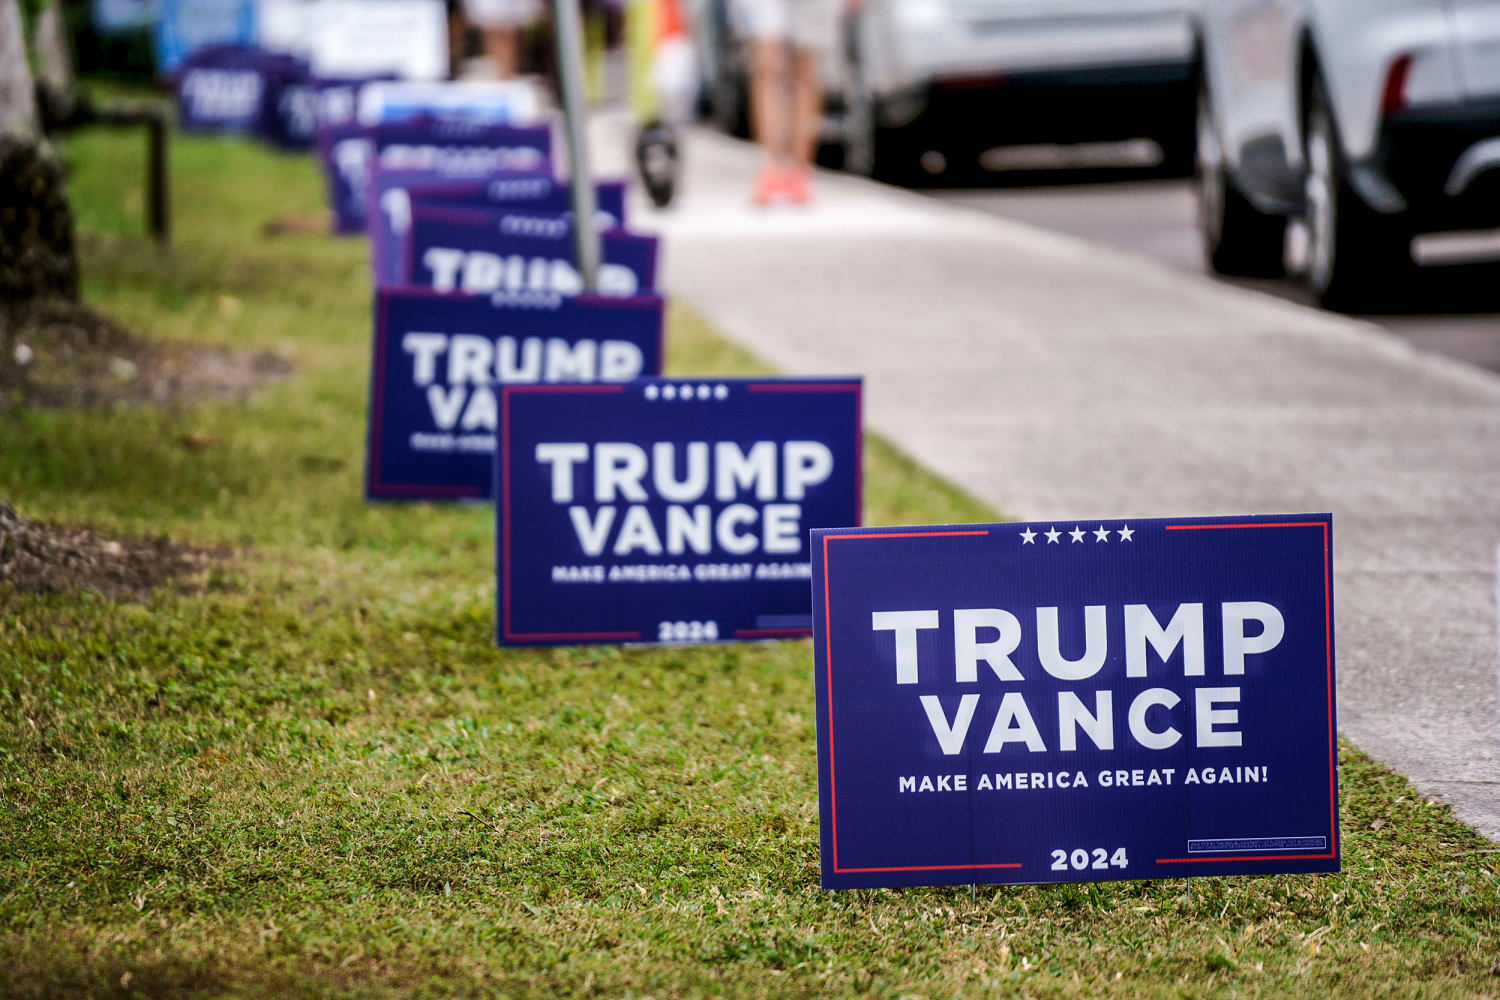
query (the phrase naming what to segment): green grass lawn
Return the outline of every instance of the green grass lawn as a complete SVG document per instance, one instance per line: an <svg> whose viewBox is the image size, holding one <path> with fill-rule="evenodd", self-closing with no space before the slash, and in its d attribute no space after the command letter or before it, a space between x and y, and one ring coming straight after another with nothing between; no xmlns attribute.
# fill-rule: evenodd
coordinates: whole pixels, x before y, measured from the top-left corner
<svg viewBox="0 0 1500 1000"><path fill-rule="evenodd" d="M225 547L235 553L202 593L159 592L147 603L112 602L83 592L43 598L0 592L0 996L49 996L848 995L1500 997L1500 854L1401 780L1346 746L1341 754L1344 874L1174 881L1046 887L829 892L819 890L811 646L803 642L687 648L493 649L492 514L482 506L368 505L360 498L371 292L362 243L323 236L262 236L269 216L318 213L323 199L314 164L223 139L180 139L173 147L174 249L160 254L140 234L141 140L93 131L68 142L89 300L152 335L283 353L297 372L244 406L0 414L0 496L28 516ZM994 519L992 512L873 439L867 453L867 520L874 524ZM680 305L669 316L669 364L674 373L750 373L756 364ZM196 451L181 443L195 433L221 442Z"/></svg>

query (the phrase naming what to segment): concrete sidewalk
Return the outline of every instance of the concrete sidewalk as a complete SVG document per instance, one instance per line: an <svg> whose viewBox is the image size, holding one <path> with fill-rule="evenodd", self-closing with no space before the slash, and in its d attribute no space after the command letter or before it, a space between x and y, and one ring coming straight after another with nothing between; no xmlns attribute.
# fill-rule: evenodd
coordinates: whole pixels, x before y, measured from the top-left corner
<svg viewBox="0 0 1500 1000"><path fill-rule="evenodd" d="M1144 259L841 175L820 176L815 207L755 210L746 199L757 160L750 147L697 130L687 143L684 197L670 212L633 216L664 234L664 288L705 311L730 335L789 374L864 374L869 423L930 468L1018 518L1072 523L1101 518L1331 510L1334 514L1340 730L1363 749L1405 774L1491 838L1500 838L1500 725L1494 575L1500 528L1500 378L1410 350L1373 327L1214 283Z"/></svg>

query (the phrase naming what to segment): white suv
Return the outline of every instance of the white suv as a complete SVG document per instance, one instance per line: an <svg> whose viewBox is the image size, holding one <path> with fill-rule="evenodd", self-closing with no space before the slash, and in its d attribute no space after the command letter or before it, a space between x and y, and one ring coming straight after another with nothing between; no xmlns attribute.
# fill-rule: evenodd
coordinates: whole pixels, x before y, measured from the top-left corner
<svg viewBox="0 0 1500 1000"><path fill-rule="evenodd" d="M949 164L958 165L997 145L1155 138L1168 165L1189 172L1193 163L1193 93L1197 67L1189 0L858 0L852 7L848 36L844 127L846 166L855 171L899 177L912 170L925 152L938 151Z"/></svg>
<svg viewBox="0 0 1500 1000"><path fill-rule="evenodd" d="M1397 285L1412 265L1410 242L1416 233L1500 226L1500 0L1204 0L1199 16L1204 68L1198 109L1199 211L1209 263L1222 274L1271 275L1281 272L1286 219L1302 216L1308 233L1306 282L1325 307L1355 309Z"/></svg>

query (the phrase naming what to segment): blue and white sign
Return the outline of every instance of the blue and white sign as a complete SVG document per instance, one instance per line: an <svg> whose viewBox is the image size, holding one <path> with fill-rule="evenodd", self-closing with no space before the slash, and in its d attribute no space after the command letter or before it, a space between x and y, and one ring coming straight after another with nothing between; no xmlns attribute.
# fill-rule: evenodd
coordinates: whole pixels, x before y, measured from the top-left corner
<svg viewBox="0 0 1500 1000"><path fill-rule="evenodd" d="M544 214L569 212L572 207L570 186L545 173L518 174L508 173L472 179L433 179L409 185L409 196L413 203L451 204ZM618 180L596 181L596 208L612 217L612 225L620 226L626 223L625 182Z"/></svg>
<svg viewBox="0 0 1500 1000"><path fill-rule="evenodd" d="M694 642L807 636L811 625L808 531L813 528L859 523L861 478L861 382L856 379L644 379L624 385L508 386L501 391L500 447L497 456L497 641L502 645L610 642Z"/></svg>
<svg viewBox="0 0 1500 1000"><path fill-rule="evenodd" d="M175 79L179 123L185 131L220 131L273 136L276 130L275 121L279 113L278 96L285 86L306 80L306 66L293 57L271 53L253 46L211 45L197 50L182 63Z"/></svg>
<svg viewBox="0 0 1500 1000"><path fill-rule="evenodd" d="M1029 883L1340 870L1330 514L814 531L812 539L822 883L828 888L980 883Z"/></svg>
<svg viewBox="0 0 1500 1000"><path fill-rule="evenodd" d="M289 68L268 76L265 109L257 131L268 141L282 148L297 150L312 148L319 143L320 130L354 122L353 108L359 88L369 82L361 79L317 78L311 74L305 63L281 55L282 64ZM350 134L364 138L361 130L349 130Z"/></svg>
<svg viewBox="0 0 1500 1000"><path fill-rule="evenodd" d="M258 32L263 47L299 54L309 60L315 74L324 77L382 77L437 80L448 74L448 42L446 17L442 0L259 0Z"/></svg>
<svg viewBox="0 0 1500 1000"><path fill-rule="evenodd" d="M354 121L319 125L316 146L325 179L336 232L346 234L362 232L366 221L366 194L373 144L367 130Z"/></svg>
<svg viewBox="0 0 1500 1000"><path fill-rule="evenodd" d="M355 120L355 109L360 88L372 81L368 78L323 78L310 74L284 81L275 96L276 114L269 123L267 138L277 145L291 149L303 149L317 146L322 154L325 143L324 131L352 124ZM369 144L361 129L348 128L344 134L355 136ZM362 170L357 176L365 176Z"/></svg>
<svg viewBox="0 0 1500 1000"><path fill-rule="evenodd" d="M583 280L576 268L571 219L564 216L539 217L492 210L418 204L413 207L401 282L440 291L460 290L476 294L498 292L555 292L570 296L583 290ZM606 295L637 295L655 290L657 259L657 238L615 230L601 234L598 291Z"/></svg>
<svg viewBox="0 0 1500 1000"><path fill-rule="evenodd" d="M461 119L424 117L413 120L369 127L377 162L382 170L425 170L452 177L476 177L499 171L537 172L550 169L551 131L548 126L518 126L475 123Z"/></svg>
<svg viewBox="0 0 1500 1000"><path fill-rule="evenodd" d="M620 382L661 371L663 303L659 297L616 298L527 295L489 298L458 294L442 295L418 289L391 289L377 293L367 463L367 496L373 499L480 499L492 496L493 460L499 413L497 393L502 384Z"/></svg>
<svg viewBox="0 0 1500 1000"><path fill-rule="evenodd" d="M176 71L185 59L200 48L212 45L253 45L257 39L256 0L158 0L155 15L154 46L158 73L164 76Z"/></svg>
<svg viewBox="0 0 1500 1000"><path fill-rule="evenodd" d="M540 120L543 110L539 89L533 82L523 80L501 81L422 82L406 80L377 85L362 92L359 110L360 121L368 125L401 121L423 116L437 116L449 119L462 119L478 124L528 125Z"/></svg>
<svg viewBox="0 0 1500 1000"><path fill-rule="evenodd" d="M316 81L316 102L315 111L319 127L351 124L357 122L357 107L360 93L363 88L383 77L318 77Z"/></svg>
<svg viewBox="0 0 1500 1000"><path fill-rule="evenodd" d="M498 171L540 172L550 168L551 132L546 126L526 127L475 124L464 120L421 119L363 129L355 123L328 126L320 131L319 147L328 179L339 232L346 233L366 229L372 176L378 171L406 172L414 176L455 179L485 176Z"/></svg>
<svg viewBox="0 0 1500 1000"><path fill-rule="evenodd" d="M155 0L91 0L90 8L94 27L103 34L115 34L137 30L149 26L153 21Z"/></svg>
<svg viewBox="0 0 1500 1000"><path fill-rule="evenodd" d="M317 113L318 95L318 84L309 76L288 76L278 81L270 96L271 112L264 117L260 128L264 137L275 145L287 150L304 150L312 147L316 139L318 119Z"/></svg>
<svg viewBox="0 0 1500 1000"><path fill-rule="evenodd" d="M400 175L404 179L465 179L488 176L498 171L544 172L550 168L551 132L546 126L526 127L475 124L464 120L421 119L365 129L356 122L326 123L319 130L318 146L328 183L338 231L347 233L365 229L373 178L378 174Z"/></svg>
<svg viewBox="0 0 1500 1000"><path fill-rule="evenodd" d="M375 170L371 179L377 211L370 216L372 259L377 285L403 283L405 270L405 239L410 227L411 204L418 202L464 207L483 207L535 220L532 225L513 220L510 225L531 230L571 217L571 191L547 173L498 173L472 180L447 180L433 171ZM601 231L625 225L624 182L607 181L596 183L597 221Z"/></svg>

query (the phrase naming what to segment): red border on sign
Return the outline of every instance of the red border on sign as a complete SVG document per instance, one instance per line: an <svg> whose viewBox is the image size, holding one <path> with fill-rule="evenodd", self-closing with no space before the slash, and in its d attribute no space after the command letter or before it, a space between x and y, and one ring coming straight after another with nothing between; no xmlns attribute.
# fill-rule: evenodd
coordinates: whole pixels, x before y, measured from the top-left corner
<svg viewBox="0 0 1500 1000"><path fill-rule="evenodd" d="M624 383L557 385L511 385L503 387L501 397L501 473L499 486L501 510L501 632L504 639L550 641L630 641L642 639L639 631L620 632L517 633L511 631L510 514L510 461L509 418L510 397L516 393L603 393L616 394L624 392Z"/></svg>
<svg viewBox="0 0 1500 1000"><path fill-rule="evenodd" d="M593 383L567 385L506 385L501 391L500 451L500 482L496 485L500 505L501 537L501 635L506 639L547 641L572 639L592 641L640 641L641 632L555 633L516 633L511 631L510 582L510 459L509 414L511 392L623 393L626 383ZM856 463L855 522L862 519L863 428L862 381L851 379L825 382L752 382L745 385L746 391L772 393L799 392L851 392L856 395L855 456ZM812 636L812 628L735 629L734 636L742 639L805 638ZM888 536L840 536L845 537L911 537L892 535ZM984 534L988 532L959 532L963 534ZM695 381L712 381L704 377Z"/></svg>
<svg viewBox="0 0 1500 1000"><path fill-rule="evenodd" d="M1164 525L1166 531L1296 528L1316 527L1322 529L1325 600L1325 643L1326 673L1325 702L1327 707L1329 787L1329 851L1315 854L1307 853L1268 855L1204 856L1200 857L1155 859L1157 864L1181 864L1238 861L1315 860L1336 858L1338 854L1338 837L1336 783L1336 729L1333 714L1331 598L1331 568L1328 521L1311 521L1307 522L1262 522L1183 524Z"/></svg>
<svg viewBox="0 0 1500 1000"><path fill-rule="evenodd" d="M825 621L825 661L828 708L828 737L832 858L834 874L976 870L987 869L1015 869L1023 867L1021 862L988 863L965 865L899 866L847 868L839 866L835 752L834 746L831 626L828 543L831 539L848 540L897 539L968 536L988 536L989 530L961 530L955 531L866 533L856 534L826 534L822 536L823 545Z"/></svg>

